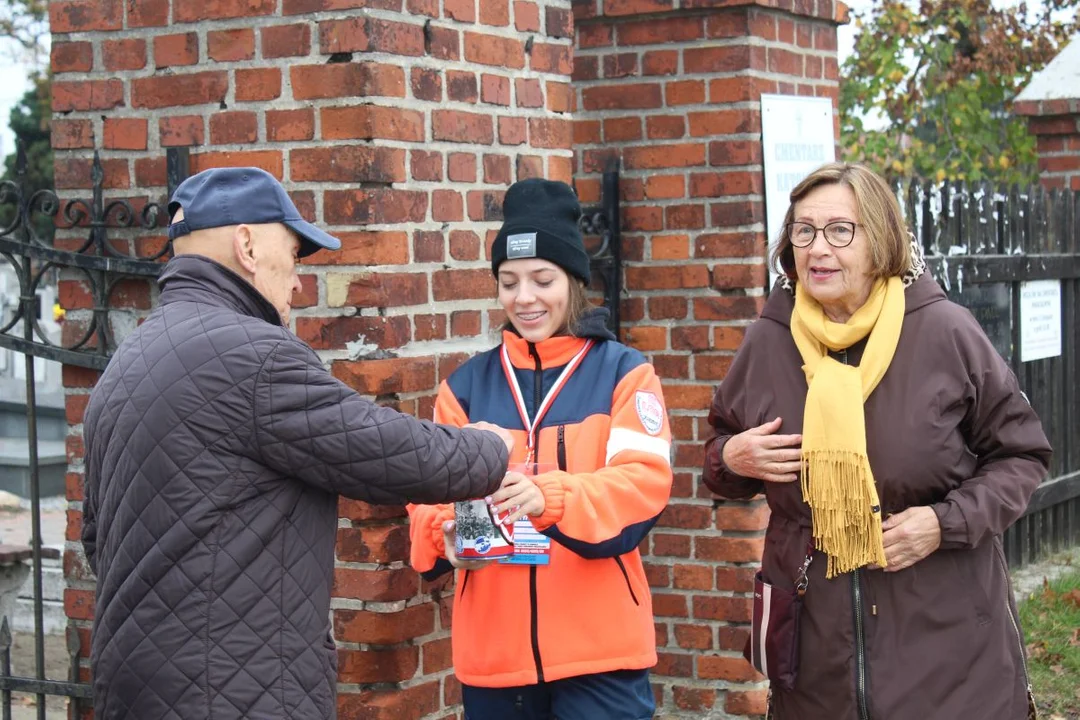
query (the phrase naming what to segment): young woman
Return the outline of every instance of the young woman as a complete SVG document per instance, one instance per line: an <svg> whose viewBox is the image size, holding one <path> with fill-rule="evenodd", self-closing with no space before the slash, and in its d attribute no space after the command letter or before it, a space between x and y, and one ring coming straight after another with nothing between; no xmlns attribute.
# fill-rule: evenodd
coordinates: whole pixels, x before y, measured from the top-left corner
<svg viewBox="0 0 1080 720"><path fill-rule="evenodd" d="M509 472L500 490L486 499L495 515L515 524L520 551L511 562L459 560L454 552L454 505L411 506L412 565L429 580L459 568L453 611L453 658L468 720L636 720L652 717L655 708L647 670L657 661L651 598L638 547L667 504L671 487L670 430L658 376L641 354L617 342L604 323L607 312L588 303L589 260L577 225L581 210L572 189L563 183L531 178L512 185L504 200L504 224L492 247L492 268L507 321L500 346L470 359L441 384L435 411L437 421L460 425L483 420L510 430L516 440L511 462L526 472Z"/></svg>

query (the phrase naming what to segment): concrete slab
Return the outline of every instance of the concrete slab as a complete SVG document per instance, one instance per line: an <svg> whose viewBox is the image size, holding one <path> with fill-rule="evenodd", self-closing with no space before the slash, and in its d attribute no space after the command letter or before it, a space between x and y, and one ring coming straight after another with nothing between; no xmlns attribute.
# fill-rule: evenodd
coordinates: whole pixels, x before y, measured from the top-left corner
<svg viewBox="0 0 1080 720"><path fill-rule="evenodd" d="M31 476L30 471L30 448L26 438L0 438L0 489L26 498L30 497ZM43 496L50 496L63 493L65 489L65 476L67 468L66 449L64 442L38 440L39 493Z"/></svg>
<svg viewBox="0 0 1080 720"><path fill-rule="evenodd" d="M67 623L63 608L63 598L64 580L61 560L44 559L42 564L44 632L49 636L62 634ZM43 546L57 549L62 556L65 543L67 502L62 496L42 500L41 529ZM31 516L27 502L22 507L12 510L0 510L0 543L30 545L32 535ZM13 629L17 632L34 633L33 605L33 578L28 578L19 591L12 622Z"/></svg>
<svg viewBox="0 0 1080 720"><path fill-rule="evenodd" d="M29 445L26 437L20 438L0 438L0 464L29 465ZM48 463L66 462L66 451L64 441L38 440L38 461L43 464Z"/></svg>

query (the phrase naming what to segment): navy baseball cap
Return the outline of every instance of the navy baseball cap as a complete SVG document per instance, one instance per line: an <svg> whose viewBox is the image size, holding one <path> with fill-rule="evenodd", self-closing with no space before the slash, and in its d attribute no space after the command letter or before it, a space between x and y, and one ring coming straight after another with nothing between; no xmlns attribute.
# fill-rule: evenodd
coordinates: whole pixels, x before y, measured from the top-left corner
<svg viewBox="0 0 1080 720"><path fill-rule="evenodd" d="M169 226L170 241L197 230L243 224L263 224L280 223L294 231L301 239L299 256L304 257L322 249L338 250L341 246L341 241L304 220L280 183L272 175L261 169L252 167L228 167L205 170L186 179L177 187L168 206L170 220L181 207L185 213L183 219Z"/></svg>

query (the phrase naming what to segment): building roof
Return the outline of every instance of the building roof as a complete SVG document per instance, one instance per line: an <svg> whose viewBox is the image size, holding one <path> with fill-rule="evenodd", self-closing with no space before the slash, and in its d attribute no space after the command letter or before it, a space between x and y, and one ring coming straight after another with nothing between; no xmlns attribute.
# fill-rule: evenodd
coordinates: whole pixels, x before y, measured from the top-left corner
<svg viewBox="0 0 1080 720"><path fill-rule="evenodd" d="M1029 102L1036 103L1048 100L1074 100L1080 98L1080 33L1072 37L1070 42L1044 69L1034 75L1029 83L1016 99L1017 102Z"/></svg>

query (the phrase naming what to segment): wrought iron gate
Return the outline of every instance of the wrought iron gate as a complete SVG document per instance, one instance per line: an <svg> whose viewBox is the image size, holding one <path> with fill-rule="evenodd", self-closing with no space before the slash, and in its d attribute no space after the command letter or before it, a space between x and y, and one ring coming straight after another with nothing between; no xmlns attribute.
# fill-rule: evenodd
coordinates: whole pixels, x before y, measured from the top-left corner
<svg viewBox="0 0 1080 720"><path fill-rule="evenodd" d="M1080 193L1070 190L1048 190L1038 185L1027 187L995 187L985 183L912 183L895 188L909 222L924 247L930 269L952 299L970 309L1004 359L1009 363L1039 417L1054 450L1049 475L1035 492L1023 516L1003 536L1008 563L1015 568L1080 542L1080 311ZM1021 311L1024 282L1051 281L1059 288L1061 344L1058 354L1029 360L1023 357Z"/></svg>
<svg viewBox="0 0 1080 720"><path fill-rule="evenodd" d="M126 199L104 200L104 171L96 151L91 168L92 198L62 202L50 188L32 191L28 183L26 154L18 147L14 178L0 184L0 207L7 206L14 211L8 224L0 223L0 267L7 264L17 280L19 298L10 317L0 317L0 347L24 355L32 535L30 548L9 548L9 562L28 554L32 560L31 574L34 591L34 639L35 677L31 678L11 675L12 632L6 617L0 620L0 711L4 720L10 720L13 691L36 695L38 720L46 718L45 696L63 696L73 700L78 718L82 703L91 697L91 685L79 682L79 635L69 631L67 644L72 660L66 681L45 678L44 656L41 509L35 357L98 370L104 369L116 345L109 323L110 302L118 283L129 278L156 278L169 251L168 243L150 254L141 256L129 246L127 252L108 234L112 230L138 227L148 230L160 226L166 214L158 203L149 203L137 213ZM92 299L91 317L85 329L66 342L52 338L42 325L41 289L62 274L85 281ZM79 240L70 250L59 247L41 232L41 225L59 217L67 228L87 229L85 240ZM187 149L176 149L167 151L168 195L188 173Z"/></svg>
<svg viewBox="0 0 1080 720"><path fill-rule="evenodd" d="M604 306L609 310L608 327L616 336L620 336L620 304L622 264L620 221L619 174L617 170L609 170L603 173L601 188L601 206L583 208L580 226L585 236L599 236L601 244L594 250L589 247L591 271L603 284Z"/></svg>

